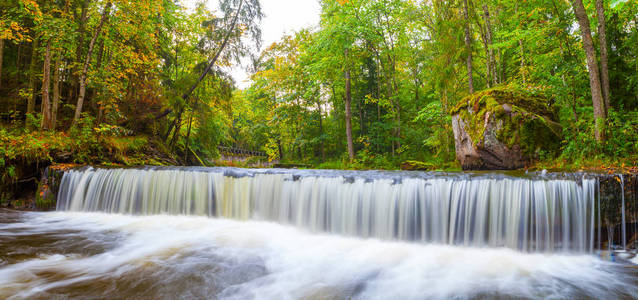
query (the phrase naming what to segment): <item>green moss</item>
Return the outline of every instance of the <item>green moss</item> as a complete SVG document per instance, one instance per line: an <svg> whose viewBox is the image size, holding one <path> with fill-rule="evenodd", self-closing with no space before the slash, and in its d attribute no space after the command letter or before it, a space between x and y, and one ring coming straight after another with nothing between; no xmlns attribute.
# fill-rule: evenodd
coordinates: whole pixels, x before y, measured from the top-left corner
<svg viewBox="0 0 638 300"><path fill-rule="evenodd" d="M428 162L423 162L419 161L409 160L409 161L402 162L400 166L402 170L415 171L426 171L435 170L436 168L437 167L433 164Z"/></svg>
<svg viewBox="0 0 638 300"><path fill-rule="evenodd" d="M56 199L55 195L51 190L51 188L46 182L42 181L38 185L35 202L37 210L47 210L55 208L56 203Z"/></svg>
<svg viewBox="0 0 638 300"><path fill-rule="evenodd" d="M491 122L500 122L500 129L495 133L497 140L506 145L510 149L515 146L519 146L523 154L529 156L537 154L540 150L549 151L557 151L560 141L561 126L555 122L556 116L555 110L548 105L548 100L543 95L527 92L515 85L506 85L478 92L464 98L449 112L453 115L458 114L466 124L465 129L475 146L480 146L484 145L486 125ZM509 106L508 113L503 106Z"/></svg>

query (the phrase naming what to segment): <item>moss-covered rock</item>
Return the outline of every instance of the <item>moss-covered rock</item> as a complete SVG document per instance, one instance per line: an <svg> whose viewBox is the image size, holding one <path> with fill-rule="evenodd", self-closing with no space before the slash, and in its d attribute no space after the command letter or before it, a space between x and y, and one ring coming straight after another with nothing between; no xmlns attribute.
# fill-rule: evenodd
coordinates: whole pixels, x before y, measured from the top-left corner
<svg viewBox="0 0 638 300"><path fill-rule="evenodd" d="M402 163L401 164L401 170L414 171L428 171L435 170L436 168L435 164L425 162L409 160Z"/></svg>
<svg viewBox="0 0 638 300"><path fill-rule="evenodd" d="M561 126L557 123L556 113L547 98L541 95L527 92L516 86L502 86L475 93L465 98L451 110L457 158L465 170L487 169L517 169L526 166L542 153L550 154L556 152L560 145Z"/></svg>

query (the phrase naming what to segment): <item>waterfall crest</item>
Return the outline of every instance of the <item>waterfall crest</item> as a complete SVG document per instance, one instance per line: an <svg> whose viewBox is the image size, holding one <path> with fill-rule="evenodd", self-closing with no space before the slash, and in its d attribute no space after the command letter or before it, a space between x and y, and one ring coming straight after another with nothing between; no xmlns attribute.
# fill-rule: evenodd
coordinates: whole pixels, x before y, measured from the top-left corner
<svg viewBox="0 0 638 300"><path fill-rule="evenodd" d="M63 176L56 209L66 211L96 211L114 213L143 215L166 214L199 215L239 219L259 219L294 225L311 230L369 238L392 239L480 247L506 247L526 251L567 251L594 252L596 226L600 217L595 218L597 210L597 180L586 176L556 177L517 177L489 174L473 176L436 173L405 176L401 173L321 171L245 170L229 168L181 168L103 169L87 168L67 171Z"/></svg>

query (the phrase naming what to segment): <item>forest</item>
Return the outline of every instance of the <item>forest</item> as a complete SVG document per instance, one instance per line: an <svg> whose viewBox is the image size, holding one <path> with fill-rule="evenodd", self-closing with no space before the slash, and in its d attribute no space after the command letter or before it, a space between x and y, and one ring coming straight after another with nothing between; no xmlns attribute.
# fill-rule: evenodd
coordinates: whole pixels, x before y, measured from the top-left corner
<svg viewBox="0 0 638 300"><path fill-rule="evenodd" d="M616 0L321 0L320 23L290 34L260 51L262 10L258 0L223 0L213 9L203 1L191 9L176 0L3 0L0 4L0 164L3 180L16 176L16 165L52 162L117 165L214 165L221 145L265 152L271 160L316 168L398 169L406 162L419 163L419 168L451 170L460 168L455 155L455 141L451 112L470 96L487 91L517 91L531 95L542 95L543 104L555 111L561 130L557 151L533 151L534 167L571 168L635 165L638 158L638 1ZM228 72L230 66L250 70L251 85L241 90Z"/></svg>

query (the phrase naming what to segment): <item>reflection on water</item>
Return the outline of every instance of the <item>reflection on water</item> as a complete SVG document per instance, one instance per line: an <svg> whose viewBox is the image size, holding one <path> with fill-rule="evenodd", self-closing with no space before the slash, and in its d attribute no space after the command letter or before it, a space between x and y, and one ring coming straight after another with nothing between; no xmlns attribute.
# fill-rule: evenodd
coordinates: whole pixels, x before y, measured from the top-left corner
<svg viewBox="0 0 638 300"><path fill-rule="evenodd" d="M488 298L589 298L602 299L623 298L630 299L638 294L638 270L631 266L604 262L590 255L546 254L529 254L507 249L469 248L444 245L429 245L342 237L325 234L314 234L294 228L271 223L251 221L245 222L189 216L131 216L91 213L23 213L0 211L0 299L50 299L54 298L111 299L190 299L213 298L238 299L359 299Z"/></svg>

